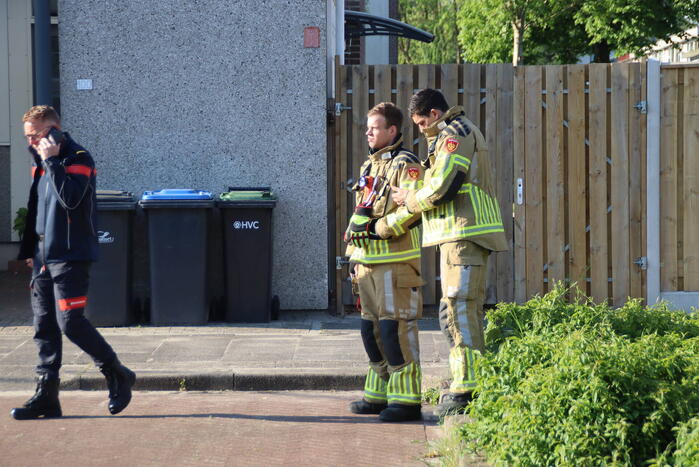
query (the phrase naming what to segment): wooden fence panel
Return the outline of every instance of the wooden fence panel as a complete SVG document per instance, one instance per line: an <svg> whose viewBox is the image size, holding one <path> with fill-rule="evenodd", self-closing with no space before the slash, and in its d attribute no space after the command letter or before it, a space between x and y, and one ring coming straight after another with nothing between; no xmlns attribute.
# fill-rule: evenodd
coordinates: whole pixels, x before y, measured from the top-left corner
<svg viewBox="0 0 699 467"><path fill-rule="evenodd" d="M629 74L629 64L621 63L612 68L612 92L611 121L612 145L611 164L612 186L611 196L612 216L612 275L613 305L621 305L629 295L629 276L628 267L630 263L629 238L629 155L628 142L629 108L630 104L627 90Z"/></svg>
<svg viewBox="0 0 699 467"><path fill-rule="evenodd" d="M468 117L477 127L481 128L480 122L481 94L481 65L475 64L463 64L463 106Z"/></svg>
<svg viewBox="0 0 699 467"><path fill-rule="evenodd" d="M608 162L609 146L607 93L609 72L609 65L603 64L595 64L590 66L589 71L589 170L588 178L589 190L589 217L590 233L589 237L590 267L590 295L597 302L607 301L609 294L609 268L608 229L609 203L607 194L608 176Z"/></svg>
<svg viewBox="0 0 699 467"><path fill-rule="evenodd" d="M451 105L457 105L459 93L459 65L455 64L444 64L440 66L441 90L447 101Z"/></svg>
<svg viewBox="0 0 699 467"><path fill-rule="evenodd" d="M515 203L515 300L521 301L549 290L554 279L578 284L583 292L592 295L596 300L622 304L628 296L643 297L645 293L644 275L637 261L645 255L644 215L645 211L645 156L646 120L639 102L644 99L645 67L637 64L522 67L516 71L513 129L524 140L515 144L515 179L524 174L524 209Z"/></svg>
<svg viewBox="0 0 699 467"><path fill-rule="evenodd" d="M497 125L497 148L493 156L497 165L495 171L499 202L509 246L509 251L495 253L496 270L497 301L514 301L514 261L513 212L514 194L513 137L513 92L514 68L508 64L499 64L497 70L496 103Z"/></svg>
<svg viewBox="0 0 699 467"><path fill-rule="evenodd" d="M587 248L586 241L587 237L586 206L587 201L586 182L586 113L585 94L586 80L585 76L586 66L582 65L567 66L567 86L568 90L567 123L568 134L567 141L567 201L568 221L567 250L568 277L571 283L576 283L583 292L587 293Z"/></svg>
<svg viewBox="0 0 699 467"><path fill-rule="evenodd" d="M565 210L564 123L564 97L563 66L546 66L546 94L544 95L546 106L546 192L547 203L545 223L546 239L546 270L549 286L554 281L565 281Z"/></svg>
<svg viewBox="0 0 699 467"><path fill-rule="evenodd" d="M483 88L485 92L480 102L484 110L484 119L482 127L480 128L484 135L489 152L490 172L494 178L493 181L497 180L496 176L497 172L497 157L499 134L497 124L497 107L496 96L498 83L497 80L497 64L489 64L485 66L485 82ZM487 266L487 276L486 303L495 303L498 301L496 288L497 274L497 260L491 256Z"/></svg>
<svg viewBox="0 0 699 467"><path fill-rule="evenodd" d="M699 133L699 68L689 68L684 71L684 118L683 178L682 182L683 208L683 241L684 291L699 291Z"/></svg>
<svg viewBox="0 0 699 467"><path fill-rule="evenodd" d="M526 119L522 117L526 114L526 69L522 67L517 67L514 74L513 115L513 151L514 155L513 164L516 194L515 198L513 218L514 242L514 300L520 304L528 298L526 284L526 208L525 201L527 197L524 190L526 179L525 137L526 133L525 126Z"/></svg>
<svg viewBox="0 0 699 467"><path fill-rule="evenodd" d="M530 297L544 292L543 270L545 261L543 247L545 242L543 193L545 189L544 174L541 154L543 146L542 111L543 107L541 97L543 69L539 67L525 67L525 83L526 89L524 118L525 122L525 141L524 154L525 162L525 181L524 185L526 192L525 200L526 212L525 237L526 257L526 296Z"/></svg>
<svg viewBox="0 0 699 467"><path fill-rule="evenodd" d="M398 65L396 69L396 89L397 93L395 103L404 113L404 118L402 130L403 138L405 147L412 149L414 144L413 141L418 135L413 133L415 126L407 113L408 105L414 89L413 80L413 65Z"/></svg>
<svg viewBox="0 0 699 467"><path fill-rule="evenodd" d="M392 102L392 67L389 65L375 65L374 68L373 80L374 84L374 102L372 106L382 102Z"/></svg>
<svg viewBox="0 0 699 467"><path fill-rule="evenodd" d="M634 107L643 100L644 76L640 63L632 63L629 67L629 129L629 249L630 261L628 265L629 275L629 297L640 297L644 296L643 282L644 278L644 270L635 263L645 255L643 220L646 211L645 200L645 151L646 145L645 130L645 114L639 111Z"/></svg>
<svg viewBox="0 0 699 467"><path fill-rule="evenodd" d="M681 291L678 255L678 243L679 239L678 230L678 158L682 150L680 125L681 117L681 81L684 75L684 70L679 68L663 70L661 77L661 124L660 141L661 145L660 172L660 206L662 226L660 230L660 261L661 291Z"/></svg>

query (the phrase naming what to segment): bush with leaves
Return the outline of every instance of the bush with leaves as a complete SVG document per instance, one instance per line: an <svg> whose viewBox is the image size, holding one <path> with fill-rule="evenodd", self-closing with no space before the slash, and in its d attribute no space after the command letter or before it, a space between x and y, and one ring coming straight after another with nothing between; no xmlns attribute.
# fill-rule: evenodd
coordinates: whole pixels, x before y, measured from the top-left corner
<svg viewBox="0 0 699 467"><path fill-rule="evenodd" d="M479 397L470 405L469 413L474 422L461 426L461 433L474 449L485 452L489 460L496 465L640 465L673 453L680 430L676 427L699 414L699 321L695 315L670 310L663 306L648 308L633 300L617 310L592 303L585 298L569 303L565 297L580 296L579 292L558 286L552 292L521 305L502 304L488 315L489 323L486 332L489 350L477 365Z"/></svg>
<svg viewBox="0 0 699 467"><path fill-rule="evenodd" d="M690 467L699 465L699 417L696 417L678 427L677 444L677 448L674 454L674 462L677 467Z"/></svg>

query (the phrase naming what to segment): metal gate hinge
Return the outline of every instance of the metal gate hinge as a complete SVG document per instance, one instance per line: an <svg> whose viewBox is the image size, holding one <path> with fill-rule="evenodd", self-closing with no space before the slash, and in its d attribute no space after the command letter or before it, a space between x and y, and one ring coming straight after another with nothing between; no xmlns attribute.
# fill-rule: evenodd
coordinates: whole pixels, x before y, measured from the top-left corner
<svg viewBox="0 0 699 467"><path fill-rule="evenodd" d="M345 264L349 264L350 261L345 257L341 256L336 256L336 268L337 270L341 270L343 265Z"/></svg>
<svg viewBox="0 0 699 467"><path fill-rule="evenodd" d="M647 114L647 101L643 100L644 101L640 101L633 107L635 108L642 114Z"/></svg>
<svg viewBox="0 0 699 467"><path fill-rule="evenodd" d="M337 116L341 116L341 112L344 110L350 110L353 108L350 106L346 106L339 102L336 102L335 105L335 115Z"/></svg>
<svg viewBox="0 0 699 467"><path fill-rule="evenodd" d="M641 270L647 270L648 266L648 262L647 257L643 256L645 257L640 257L635 260L634 263L635 264L639 266Z"/></svg>

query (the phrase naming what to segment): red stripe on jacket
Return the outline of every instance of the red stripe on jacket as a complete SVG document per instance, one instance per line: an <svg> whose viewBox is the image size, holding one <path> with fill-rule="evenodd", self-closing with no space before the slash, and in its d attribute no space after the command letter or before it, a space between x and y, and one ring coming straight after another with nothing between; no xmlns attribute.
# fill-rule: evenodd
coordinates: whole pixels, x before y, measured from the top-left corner
<svg viewBox="0 0 699 467"><path fill-rule="evenodd" d="M66 173L73 174L83 175L89 177L95 173L93 168L85 165L76 164L70 165L65 167Z"/></svg>

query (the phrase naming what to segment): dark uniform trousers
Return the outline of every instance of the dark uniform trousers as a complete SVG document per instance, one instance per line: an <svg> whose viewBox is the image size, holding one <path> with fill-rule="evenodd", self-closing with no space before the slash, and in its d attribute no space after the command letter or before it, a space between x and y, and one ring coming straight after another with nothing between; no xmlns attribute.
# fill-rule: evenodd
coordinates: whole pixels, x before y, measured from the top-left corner
<svg viewBox="0 0 699 467"><path fill-rule="evenodd" d="M114 361L116 356L112 348L84 315L87 298L90 262L84 261L77 261L43 264L41 250L34 258L34 269L30 285L31 291L31 301L34 317L34 338L39 350L38 374L45 374L51 378L57 378L62 362L62 331L74 343L91 357L99 368Z"/></svg>

